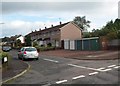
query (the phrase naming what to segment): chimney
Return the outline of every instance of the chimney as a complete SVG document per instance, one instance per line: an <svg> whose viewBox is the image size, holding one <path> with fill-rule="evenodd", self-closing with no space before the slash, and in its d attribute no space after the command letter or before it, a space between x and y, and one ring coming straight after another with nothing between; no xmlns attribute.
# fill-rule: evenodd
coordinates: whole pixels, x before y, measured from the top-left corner
<svg viewBox="0 0 120 86"><path fill-rule="evenodd" d="M53 24L50 26L53 27Z"/></svg>
<svg viewBox="0 0 120 86"><path fill-rule="evenodd" d="M60 26L62 24L61 20L60 22Z"/></svg>
<svg viewBox="0 0 120 86"><path fill-rule="evenodd" d="M41 31L41 28L39 28L39 31Z"/></svg>
<svg viewBox="0 0 120 86"><path fill-rule="evenodd" d="M47 27L44 28L47 29Z"/></svg>
<svg viewBox="0 0 120 86"><path fill-rule="evenodd" d="M36 30L35 31L36 33Z"/></svg>

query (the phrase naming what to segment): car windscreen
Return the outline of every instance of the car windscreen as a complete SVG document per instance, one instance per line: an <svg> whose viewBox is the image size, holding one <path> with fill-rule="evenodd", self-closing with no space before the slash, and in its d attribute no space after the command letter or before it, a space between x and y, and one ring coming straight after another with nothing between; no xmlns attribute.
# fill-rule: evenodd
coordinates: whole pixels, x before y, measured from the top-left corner
<svg viewBox="0 0 120 86"><path fill-rule="evenodd" d="M26 48L25 51L36 51L36 49L34 48Z"/></svg>

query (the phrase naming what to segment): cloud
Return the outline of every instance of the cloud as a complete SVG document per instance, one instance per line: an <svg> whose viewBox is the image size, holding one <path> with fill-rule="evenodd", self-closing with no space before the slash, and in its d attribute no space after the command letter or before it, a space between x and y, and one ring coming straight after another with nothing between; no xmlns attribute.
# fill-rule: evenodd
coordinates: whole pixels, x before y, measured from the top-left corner
<svg viewBox="0 0 120 86"><path fill-rule="evenodd" d="M12 13L21 12L25 13L23 12L29 12L27 13L31 12L35 12L38 13L46 11L48 12L49 11L63 12L82 11L82 10L87 11L91 11L97 8L98 9L101 7L102 3L96 2L91 2L93 3L89 2L28 2L30 3L26 2L3 2L2 5L3 14L7 14Z"/></svg>
<svg viewBox="0 0 120 86"><path fill-rule="evenodd" d="M11 35L20 34L25 35L31 32L32 31L39 30L41 27L41 29L45 29L45 25L47 28L51 27L52 23L54 26L59 24L59 22L49 22L51 21L42 22L38 21L34 22L24 21L20 20L16 20L14 21L5 21L7 22L3 25L2 29L1 33L2 31L2 35L11 36Z"/></svg>
<svg viewBox="0 0 120 86"><path fill-rule="evenodd" d="M24 35L36 29L37 30L40 28L44 28L45 26L50 27L52 23L54 25L60 24L59 23L59 21L65 22L72 21L75 16L86 16L87 20L90 20L91 22L91 28L89 28L89 31L93 29L94 28L98 29L104 25L109 21L112 19L113 20L117 18L118 16L118 0L114 1L114 2L111 0L110 1L109 3L108 0L104 0L100 2L3 2L2 5L2 11L4 22L5 22L3 30L3 35L6 36L12 35L14 34L18 34L22 33Z"/></svg>

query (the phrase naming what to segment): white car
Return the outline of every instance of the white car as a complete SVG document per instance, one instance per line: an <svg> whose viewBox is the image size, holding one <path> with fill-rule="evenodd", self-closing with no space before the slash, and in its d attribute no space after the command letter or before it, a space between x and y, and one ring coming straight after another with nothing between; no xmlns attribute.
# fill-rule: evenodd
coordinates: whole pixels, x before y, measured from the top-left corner
<svg viewBox="0 0 120 86"><path fill-rule="evenodd" d="M39 53L38 53L36 48L34 47L23 47L23 49L22 47L18 53L18 58L23 60L30 59L34 59L38 60L39 58Z"/></svg>

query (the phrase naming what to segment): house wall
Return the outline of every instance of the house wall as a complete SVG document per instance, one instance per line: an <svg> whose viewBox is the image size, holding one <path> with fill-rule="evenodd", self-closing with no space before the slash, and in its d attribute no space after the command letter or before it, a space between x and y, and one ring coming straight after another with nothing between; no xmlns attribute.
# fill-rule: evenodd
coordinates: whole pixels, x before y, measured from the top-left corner
<svg viewBox="0 0 120 86"><path fill-rule="evenodd" d="M79 28L73 24L72 23L68 23L68 24L64 26L61 28L60 27L61 33L61 40L69 39L70 40L81 39L82 38L81 33L81 32L80 28Z"/></svg>
<svg viewBox="0 0 120 86"><path fill-rule="evenodd" d="M19 36L21 37L17 38L18 41L18 39L21 40L21 43L24 43L24 37L23 36Z"/></svg>

